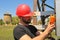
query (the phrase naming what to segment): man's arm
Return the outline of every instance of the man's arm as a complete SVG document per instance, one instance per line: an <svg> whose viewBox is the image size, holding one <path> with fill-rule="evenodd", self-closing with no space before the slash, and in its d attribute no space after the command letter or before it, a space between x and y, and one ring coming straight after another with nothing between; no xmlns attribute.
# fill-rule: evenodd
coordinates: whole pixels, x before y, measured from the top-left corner
<svg viewBox="0 0 60 40"><path fill-rule="evenodd" d="M44 33L46 32L43 33L40 35L34 38L32 38L26 34L22 36L19 40L44 40L46 38L44 37L48 35L48 33Z"/></svg>
<svg viewBox="0 0 60 40"><path fill-rule="evenodd" d="M52 30L52 29L55 27L53 23L52 25L48 24L48 26L44 32L40 35L34 38L32 38L26 34L22 36L19 40L44 40Z"/></svg>

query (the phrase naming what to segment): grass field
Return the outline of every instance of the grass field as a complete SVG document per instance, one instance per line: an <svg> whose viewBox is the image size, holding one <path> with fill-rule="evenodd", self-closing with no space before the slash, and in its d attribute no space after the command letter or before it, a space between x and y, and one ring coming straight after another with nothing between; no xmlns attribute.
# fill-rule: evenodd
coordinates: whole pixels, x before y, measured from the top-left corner
<svg viewBox="0 0 60 40"><path fill-rule="evenodd" d="M0 26L0 40L14 40L13 35L13 30L15 26ZM55 32L52 32L52 37L56 38ZM60 38L59 36L58 38Z"/></svg>
<svg viewBox="0 0 60 40"><path fill-rule="evenodd" d="M14 40L13 36L13 32L14 26L0 26L0 40Z"/></svg>

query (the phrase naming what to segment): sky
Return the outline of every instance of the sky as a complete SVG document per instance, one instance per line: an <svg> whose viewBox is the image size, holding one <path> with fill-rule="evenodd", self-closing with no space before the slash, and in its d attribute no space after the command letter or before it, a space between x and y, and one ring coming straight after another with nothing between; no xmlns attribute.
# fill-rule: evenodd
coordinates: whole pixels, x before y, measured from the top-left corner
<svg viewBox="0 0 60 40"><path fill-rule="evenodd" d="M32 11L33 11L33 0L0 0L0 19L4 19L3 18L5 12L11 12L9 13L13 16L16 16L16 9L19 4L25 4L29 5ZM47 4L53 7L54 7L54 0L47 0L46 3ZM53 10L51 9L47 7L46 6L46 11L48 11ZM40 2L41 4L41 0L39 0Z"/></svg>

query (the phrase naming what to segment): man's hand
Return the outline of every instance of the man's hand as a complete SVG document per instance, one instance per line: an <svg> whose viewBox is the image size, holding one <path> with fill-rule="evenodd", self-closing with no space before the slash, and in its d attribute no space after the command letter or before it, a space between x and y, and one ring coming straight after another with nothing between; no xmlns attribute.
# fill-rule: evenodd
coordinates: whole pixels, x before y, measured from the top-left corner
<svg viewBox="0 0 60 40"><path fill-rule="evenodd" d="M55 28L55 23L53 24L48 23L48 25L46 29L49 33Z"/></svg>

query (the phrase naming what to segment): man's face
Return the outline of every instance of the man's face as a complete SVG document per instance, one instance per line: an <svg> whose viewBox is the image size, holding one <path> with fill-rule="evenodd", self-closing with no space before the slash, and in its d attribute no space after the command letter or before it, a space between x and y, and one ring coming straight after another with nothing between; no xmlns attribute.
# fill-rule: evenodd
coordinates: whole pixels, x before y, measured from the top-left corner
<svg viewBox="0 0 60 40"><path fill-rule="evenodd" d="M22 21L27 24L31 23L31 18L33 17L29 16L25 16L27 17L22 17Z"/></svg>

